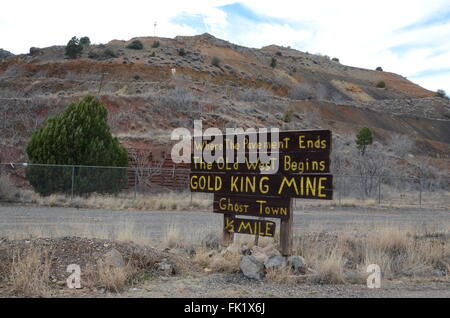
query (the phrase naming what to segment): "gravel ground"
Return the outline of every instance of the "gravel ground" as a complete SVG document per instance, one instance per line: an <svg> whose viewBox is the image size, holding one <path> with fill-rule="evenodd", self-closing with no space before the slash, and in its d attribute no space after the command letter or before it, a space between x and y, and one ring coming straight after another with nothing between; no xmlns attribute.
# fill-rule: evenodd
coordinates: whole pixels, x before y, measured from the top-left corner
<svg viewBox="0 0 450 318"><path fill-rule="evenodd" d="M35 236L81 236L92 237L96 235L100 238L116 238L121 235L135 236L139 243L156 243L161 241L166 230L172 226L177 227L183 239L199 239L207 232L220 230L222 222L221 215L205 212L181 211L177 212L125 210L119 211L96 209L87 209L9 205L0 205L0 235L6 237L29 234ZM448 232L450 224L450 209L434 209L375 207L325 207L323 208L305 208L295 211L294 218L294 231L365 231L370 228L379 226L416 227L442 232Z"/></svg>
<svg viewBox="0 0 450 318"><path fill-rule="evenodd" d="M150 281L119 294L94 292L86 290L62 290L57 296L64 297L112 297L135 298L163 298L167 297L176 298L280 298L401 298L450 298L450 280L421 282L409 281L383 281L380 289L370 289L363 285L314 285L303 283L291 286L282 285L265 282L259 282L248 279L240 274L212 274L207 276L197 277L166 277Z"/></svg>
<svg viewBox="0 0 450 318"><path fill-rule="evenodd" d="M65 297L231 297L392 297L441 297L450 298L450 277L433 278L435 280L417 281L406 279L392 281L382 280L381 289L369 289L364 285L322 285L303 282L295 285L281 285L268 282L259 282L247 279L241 274L206 274L201 271L193 270L173 276L160 276L129 289L120 294L109 293L91 289L71 290L60 288L56 290L54 296ZM200 238L207 231L220 229L221 217L212 213L199 212L124 211L9 205L1 205L0 210L0 236L24 234L50 234L54 236L65 236L93 234L100 230L100 234L110 234L126 224L133 224L130 235L136 237L143 234L152 241L159 242L168 226L176 224L186 230L179 235L197 230ZM450 210L440 210L377 208L309 208L295 211L294 223L295 231L364 231L371 227L389 225L403 227L421 227L448 232L450 221ZM102 253L113 246L127 256L132 245L111 243L100 240L93 241L80 239L72 240L67 238L57 242L53 259L61 269L55 278L59 281L64 278L63 265L79 260L80 255L74 256L65 252L74 250L88 255L90 260L95 260ZM1 241L0 247L7 248L10 244L8 240ZM48 240L37 240L39 244L46 245ZM166 253L160 249L162 255ZM0 298L2 294L0 286ZM90 227L92 232L87 231Z"/></svg>
<svg viewBox="0 0 450 318"><path fill-rule="evenodd" d="M381 289L370 289L363 285L313 285L302 283L291 286L282 285L265 282L257 282L246 278L239 274L213 274L205 277L195 278L184 278L172 277L168 279L149 282L142 287L129 290L120 296L125 297L199 297L268 297L272 298L279 297L285 298L290 297L297 298L326 297L415 297L437 297L450 298L450 280L427 282L400 281L390 282L382 281Z"/></svg>

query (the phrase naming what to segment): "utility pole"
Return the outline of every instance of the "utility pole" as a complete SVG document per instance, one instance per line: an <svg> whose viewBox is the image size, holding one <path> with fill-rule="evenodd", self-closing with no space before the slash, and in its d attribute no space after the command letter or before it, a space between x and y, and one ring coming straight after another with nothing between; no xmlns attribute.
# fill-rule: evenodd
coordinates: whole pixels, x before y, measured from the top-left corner
<svg viewBox="0 0 450 318"><path fill-rule="evenodd" d="M154 37L156 37L156 31L157 21L155 21L154 24Z"/></svg>

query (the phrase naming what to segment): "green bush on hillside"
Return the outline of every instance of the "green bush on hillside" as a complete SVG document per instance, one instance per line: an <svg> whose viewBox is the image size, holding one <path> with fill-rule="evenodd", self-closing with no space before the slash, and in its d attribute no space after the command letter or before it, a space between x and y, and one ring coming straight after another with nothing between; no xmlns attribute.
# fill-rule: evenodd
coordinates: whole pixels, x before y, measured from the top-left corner
<svg viewBox="0 0 450 318"><path fill-rule="evenodd" d="M130 44L126 46L126 48L131 49L138 50L142 50L144 46L143 45L141 41L139 40L135 40L130 43Z"/></svg>
<svg viewBox="0 0 450 318"><path fill-rule="evenodd" d="M26 172L27 178L37 193L46 196L55 193L70 193L72 188L72 175L74 186L74 194L81 195L94 192L101 193L116 193L120 191L126 186L127 180L126 169L109 168L67 167L57 167L49 165L70 165L93 166L124 167L128 165L128 157L127 152L111 134L107 121L107 110L98 100L91 96L87 96L80 101L70 104L66 110L59 115L48 120L44 127L34 132L26 147L26 151L31 164L41 164L49 166L28 165Z"/></svg>

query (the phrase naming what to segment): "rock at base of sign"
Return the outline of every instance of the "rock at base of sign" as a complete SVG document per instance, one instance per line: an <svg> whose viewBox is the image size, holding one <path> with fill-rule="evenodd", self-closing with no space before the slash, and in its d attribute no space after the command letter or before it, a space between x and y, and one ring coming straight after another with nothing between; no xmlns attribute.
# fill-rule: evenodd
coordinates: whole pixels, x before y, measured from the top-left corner
<svg viewBox="0 0 450 318"><path fill-rule="evenodd" d="M279 269L283 268L287 266L287 261L286 257L280 256L277 255L277 256L268 257L266 261L264 263L266 269Z"/></svg>
<svg viewBox="0 0 450 318"><path fill-rule="evenodd" d="M168 262L169 261L165 258L163 258L160 262L156 264L158 268L159 271L167 275L171 275L175 273L174 266Z"/></svg>
<svg viewBox="0 0 450 318"><path fill-rule="evenodd" d="M252 250L246 245L243 245L241 248L241 254L244 255L250 255L252 254Z"/></svg>
<svg viewBox="0 0 450 318"><path fill-rule="evenodd" d="M103 266L110 267L122 268L125 267L125 262L123 257L119 251L114 248L104 254L102 258L98 260L98 265L99 267Z"/></svg>
<svg viewBox="0 0 450 318"><path fill-rule="evenodd" d="M218 249L220 244L220 239L217 233L213 233L213 232L205 236L202 240L202 246L207 248L210 249Z"/></svg>
<svg viewBox="0 0 450 318"><path fill-rule="evenodd" d="M306 263L303 257L295 255L293 256L288 257L287 261L288 265L292 268L294 274L306 274L307 268Z"/></svg>
<svg viewBox="0 0 450 318"><path fill-rule="evenodd" d="M252 250L252 251L251 255L259 262L264 264L267 261L268 257L265 253L259 250Z"/></svg>
<svg viewBox="0 0 450 318"><path fill-rule="evenodd" d="M247 255L243 256L240 262L240 268L243 274L247 277L252 279L261 280L263 279L265 275L264 264L260 262L254 257L251 255Z"/></svg>

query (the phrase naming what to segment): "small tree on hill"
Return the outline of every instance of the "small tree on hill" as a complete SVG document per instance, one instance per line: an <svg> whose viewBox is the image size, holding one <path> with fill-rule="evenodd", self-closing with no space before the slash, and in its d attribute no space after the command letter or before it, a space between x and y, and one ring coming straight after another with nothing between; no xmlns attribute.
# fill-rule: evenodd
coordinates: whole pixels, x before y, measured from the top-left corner
<svg viewBox="0 0 450 318"><path fill-rule="evenodd" d="M80 56L83 50L83 45L80 44L80 40L76 37L74 36L68 43L66 46L65 51L65 55L72 59L75 59Z"/></svg>
<svg viewBox="0 0 450 318"><path fill-rule="evenodd" d="M361 155L365 155L366 148L367 146L372 144L373 142L373 138L372 131L367 127L365 127L361 129L357 135L356 142L357 147L359 150Z"/></svg>
<svg viewBox="0 0 450 318"><path fill-rule="evenodd" d="M275 68L277 64L277 59L273 57L272 56L270 66L273 68Z"/></svg>
<svg viewBox="0 0 450 318"><path fill-rule="evenodd" d="M80 45L86 46L84 45L90 45L91 43L90 38L86 36L82 37L81 37L79 41Z"/></svg>
<svg viewBox="0 0 450 318"><path fill-rule="evenodd" d="M130 43L130 44L125 47L129 49L142 50L143 48L143 43L139 40L135 40Z"/></svg>
<svg viewBox="0 0 450 318"><path fill-rule="evenodd" d="M211 65L216 66L214 67L219 67L220 65L220 59L218 57L214 56L211 61Z"/></svg>
<svg viewBox="0 0 450 318"><path fill-rule="evenodd" d="M445 90L441 89L438 89L435 95L438 97L445 98L449 99L447 98L449 98L446 93Z"/></svg>
<svg viewBox="0 0 450 318"><path fill-rule="evenodd" d="M386 83L383 81L379 81L376 86L378 88L386 88Z"/></svg>
<svg viewBox="0 0 450 318"><path fill-rule="evenodd" d="M107 121L107 110L98 100L91 96L87 96L80 101L73 103L61 114L48 120L47 124L33 134L27 145L26 150L30 163L34 164L124 167L128 165L128 156L126 150L120 146L117 138L112 136ZM126 169L102 168L40 166L28 165L26 172L27 177L36 192L42 195L49 195L53 193L70 193L74 181L74 194L84 194L93 192L104 193L115 193L123 189L127 182Z"/></svg>

